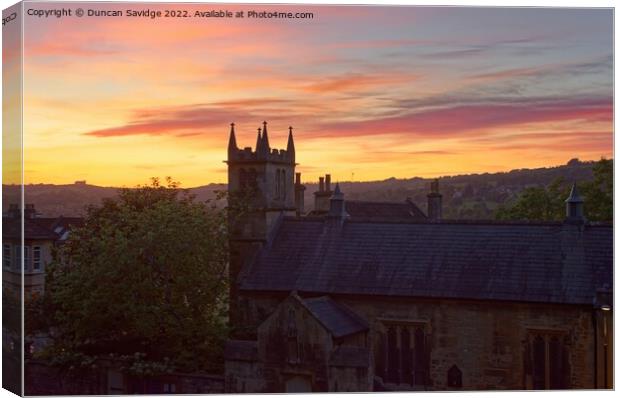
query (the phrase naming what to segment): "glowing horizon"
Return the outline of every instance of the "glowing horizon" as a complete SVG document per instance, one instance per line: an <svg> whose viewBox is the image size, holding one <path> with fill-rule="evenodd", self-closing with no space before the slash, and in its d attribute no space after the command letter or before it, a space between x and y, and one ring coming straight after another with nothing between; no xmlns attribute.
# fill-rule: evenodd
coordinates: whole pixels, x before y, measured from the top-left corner
<svg viewBox="0 0 620 398"><path fill-rule="evenodd" d="M153 20L142 18L25 18L24 83L25 183L69 184L80 179L99 186L133 186L148 182L149 178L171 176L187 187L226 182L226 151L231 121L236 124L238 147L255 146L256 130L266 119L272 148L285 148L289 124L294 127L297 160L303 181L315 182L321 174L330 173L335 181L360 181L494 172L560 165L575 157L585 161L613 157L612 11L603 9L536 9L316 6L197 5L174 4L176 9L274 10L314 13L314 19L286 20L174 18ZM130 5L109 3L87 5L93 9L130 9ZM165 9L165 4L139 4L133 9ZM60 3L37 3L39 10L61 7Z"/></svg>

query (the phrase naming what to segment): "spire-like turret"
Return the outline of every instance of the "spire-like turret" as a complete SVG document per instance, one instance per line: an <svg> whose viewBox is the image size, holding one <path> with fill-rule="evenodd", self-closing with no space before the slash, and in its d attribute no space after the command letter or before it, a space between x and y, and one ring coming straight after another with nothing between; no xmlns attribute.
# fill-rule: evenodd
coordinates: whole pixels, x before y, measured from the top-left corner
<svg viewBox="0 0 620 398"><path fill-rule="evenodd" d="M292 133L293 127L289 125L289 133L287 147L287 153L291 162L295 164L295 150L293 137Z"/></svg>
<svg viewBox="0 0 620 398"><path fill-rule="evenodd" d="M270 148L267 130L267 123L265 120L263 123L263 131L262 140L264 148L262 149L266 150L267 155L271 150Z"/></svg>
<svg viewBox="0 0 620 398"><path fill-rule="evenodd" d="M575 181L572 186L569 196L565 201L566 205L566 221L574 221L581 222L585 221L583 210L583 200L578 191L577 186Z"/></svg>
<svg viewBox="0 0 620 398"><path fill-rule="evenodd" d="M236 124L232 123L231 122L231 127L228 146L228 158L231 159L237 151L238 150L237 145L234 126Z"/></svg>
<svg viewBox="0 0 620 398"><path fill-rule="evenodd" d="M336 219L341 221L345 219L347 215L345 210L344 199L344 195L341 191L337 182L333 195L330 199L330 208L328 214L328 218L332 219Z"/></svg>
<svg viewBox="0 0 620 398"><path fill-rule="evenodd" d="M261 152L262 144L261 129L260 126L257 130L257 137L255 150L256 154L259 154Z"/></svg>

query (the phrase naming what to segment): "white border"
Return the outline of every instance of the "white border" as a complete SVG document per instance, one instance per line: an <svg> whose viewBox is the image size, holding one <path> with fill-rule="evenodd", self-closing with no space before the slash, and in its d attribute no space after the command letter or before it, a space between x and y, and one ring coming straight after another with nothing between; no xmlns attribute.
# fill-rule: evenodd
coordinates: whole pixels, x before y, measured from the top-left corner
<svg viewBox="0 0 620 398"><path fill-rule="evenodd" d="M437 6L525 7L576 7L591 8L595 7L614 8L614 2L609 0L522 0L518 1L510 0L499 1L485 0L424 0L420 1L412 0L316 0L312 1L292 0L285 1L279 0L260 1L254 0L232 0L218 2L214 1L196 2L191 3L259 3L284 4L339 4L362 5L414 5ZM415 393L416 397L427 397L450 394L466 398L474 398L482 394L486 397L501 397L506 396L517 397L522 396L533 397L542 394L546 397L560 397L565 395L576 396L612 396L613 391L579 391L572 390L570 391L529 392L465 392L443 393L439 392L427 393ZM408 393L376 393L372 396L391 397L408 397L412 395ZM618 183L618 165L616 161L614 169L614 197L616 197L619 190ZM618 49L615 28L614 29L614 77L615 77L618 69L615 63L615 55ZM153 0L144 3L190 3L186 1L171 0L167 1ZM9 0L0 0L1 9L5 9L17 2ZM620 383L618 364L614 362L614 375L615 383ZM327 396L327 394L318 394L297 394L297 396L312 398ZM618 230L614 228L614 271L615 269L615 249L619 234ZM0 389L0 398L15 396L6 390ZM263 397L277 394L244 394L243 397ZM618 348L618 340L614 339L614 359L617 358ZM615 94L618 84L616 79L614 78L614 116L615 116ZM357 396L361 394L338 394L339 397L351 397ZM618 286L618 273L614 272L614 286ZM617 211L614 215L614 226L620 218ZM617 153L618 144L614 138L614 154ZM617 131L617 121L614 117L614 132ZM66 0L65 2L74 2L78 3L87 1ZM616 327L614 337L618 337L618 331ZM0 168L2 160L2 155L0 150ZM224 395L221 397L228 397L231 395ZM0 65L0 74L2 70Z"/></svg>

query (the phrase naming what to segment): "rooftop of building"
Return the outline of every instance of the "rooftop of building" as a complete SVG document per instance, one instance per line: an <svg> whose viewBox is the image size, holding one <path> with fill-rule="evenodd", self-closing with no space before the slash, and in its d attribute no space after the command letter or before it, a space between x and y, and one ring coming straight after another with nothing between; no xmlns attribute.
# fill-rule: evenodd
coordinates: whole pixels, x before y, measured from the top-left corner
<svg viewBox="0 0 620 398"><path fill-rule="evenodd" d="M269 245L264 248L255 262L244 270L240 277L240 289L247 291L294 291L317 294L343 294L495 300L554 303L593 304L598 289L610 290L612 285L613 247L613 229L611 223L521 222L486 220L387 220L346 218L340 223L329 222L325 217L284 217Z"/></svg>

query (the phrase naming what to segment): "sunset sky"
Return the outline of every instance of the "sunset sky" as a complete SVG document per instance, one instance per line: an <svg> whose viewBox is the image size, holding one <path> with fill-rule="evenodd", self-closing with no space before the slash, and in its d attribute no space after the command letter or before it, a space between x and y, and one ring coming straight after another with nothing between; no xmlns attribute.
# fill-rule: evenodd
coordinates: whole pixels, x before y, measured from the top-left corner
<svg viewBox="0 0 620 398"><path fill-rule="evenodd" d="M574 157L590 160L613 156L612 89L612 10L295 6L213 6L175 4L173 8L191 11L216 9L314 12L314 19L246 19L158 18L25 18L24 85L25 183L61 183L83 180L95 185L130 186L147 182L150 176L171 176L187 187L226 181L225 157L230 122L236 122L238 146L254 146L257 128L267 120L272 147L285 148L288 125L293 125L299 166L304 182L330 172L335 180L369 180L501 171L562 164ZM165 5L90 4L84 9L166 9ZM47 3L37 9L60 7Z"/></svg>

